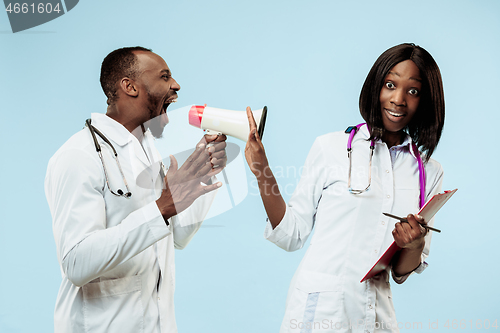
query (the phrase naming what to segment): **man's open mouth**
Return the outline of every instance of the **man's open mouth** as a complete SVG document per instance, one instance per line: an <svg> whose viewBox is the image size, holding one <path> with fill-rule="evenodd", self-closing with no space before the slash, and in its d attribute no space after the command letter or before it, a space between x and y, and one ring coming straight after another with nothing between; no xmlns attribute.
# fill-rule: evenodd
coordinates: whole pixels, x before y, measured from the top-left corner
<svg viewBox="0 0 500 333"><path fill-rule="evenodd" d="M176 95L167 99L164 103L162 109L162 113L166 113L168 106L172 103L178 102L177 101L178 96Z"/></svg>

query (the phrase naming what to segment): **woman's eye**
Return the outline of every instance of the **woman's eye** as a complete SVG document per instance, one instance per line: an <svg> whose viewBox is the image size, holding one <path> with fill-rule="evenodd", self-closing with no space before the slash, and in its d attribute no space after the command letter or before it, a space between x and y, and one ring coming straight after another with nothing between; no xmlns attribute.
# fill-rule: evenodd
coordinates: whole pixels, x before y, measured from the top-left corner
<svg viewBox="0 0 500 333"><path fill-rule="evenodd" d="M392 82L388 82L385 84L387 88L391 89L395 88L395 86Z"/></svg>
<svg viewBox="0 0 500 333"><path fill-rule="evenodd" d="M419 91L416 89L410 89L409 92L410 95L418 95Z"/></svg>

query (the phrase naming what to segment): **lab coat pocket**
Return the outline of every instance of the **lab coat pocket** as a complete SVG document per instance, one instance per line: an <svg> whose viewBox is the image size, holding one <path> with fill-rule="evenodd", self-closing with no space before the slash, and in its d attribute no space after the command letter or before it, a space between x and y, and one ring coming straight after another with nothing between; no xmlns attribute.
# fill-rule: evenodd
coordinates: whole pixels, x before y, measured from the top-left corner
<svg viewBox="0 0 500 333"><path fill-rule="evenodd" d="M310 271L302 271L297 278L295 289L289 304L290 323L293 320L306 324L311 323L312 327L320 327L324 329L330 328L330 322L340 322L345 315L344 306L344 301L343 282L340 276ZM326 324L328 327L321 326Z"/></svg>
<svg viewBox="0 0 500 333"><path fill-rule="evenodd" d="M392 293L389 282L383 281L377 289L377 315L381 318L386 318L391 323L392 327L397 327L396 316L392 297Z"/></svg>
<svg viewBox="0 0 500 333"><path fill-rule="evenodd" d="M143 332L143 307L141 297L141 275L136 275L122 278L88 283L82 287L83 291L84 304L83 309L85 332L94 333L100 332L107 333Z"/></svg>

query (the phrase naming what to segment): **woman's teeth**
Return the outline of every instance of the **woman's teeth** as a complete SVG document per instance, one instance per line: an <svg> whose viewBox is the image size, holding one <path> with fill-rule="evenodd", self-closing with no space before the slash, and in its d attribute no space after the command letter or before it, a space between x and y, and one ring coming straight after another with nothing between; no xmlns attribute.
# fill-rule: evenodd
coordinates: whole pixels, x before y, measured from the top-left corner
<svg viewBox="0 0 500 333"><path fill-rule="evenodd" d="M401 117L405 115L403 114L397 113L386 109L389 114L395 117Z"/></svg>

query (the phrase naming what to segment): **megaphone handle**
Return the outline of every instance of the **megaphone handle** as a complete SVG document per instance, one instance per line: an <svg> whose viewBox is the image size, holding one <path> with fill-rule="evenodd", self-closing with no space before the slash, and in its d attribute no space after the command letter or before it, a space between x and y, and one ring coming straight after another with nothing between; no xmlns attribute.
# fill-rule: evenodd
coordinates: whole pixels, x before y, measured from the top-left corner
<svg viewBox="0 0 500 333"><path fill-rule="evenodd" d="M205 134L210 135L219 135L223 134L222 132L208 129L206 129L205 132Z"/></svg>
<svg viewBox="0 0 500 333"><path fill-rule="evenodd" d="M223 132L207 129L205 130L205 134L210 135L221 135L222 133ZM215 146L214 145L214 143L212 142L208 144L207 143L207 147Z"/></svg>

